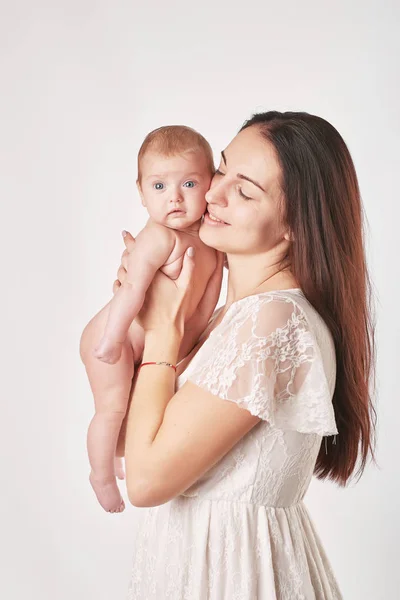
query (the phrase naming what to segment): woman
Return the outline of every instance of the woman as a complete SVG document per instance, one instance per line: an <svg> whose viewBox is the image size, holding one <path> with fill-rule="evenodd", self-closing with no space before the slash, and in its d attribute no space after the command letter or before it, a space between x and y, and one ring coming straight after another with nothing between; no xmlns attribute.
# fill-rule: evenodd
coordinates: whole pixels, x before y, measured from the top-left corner
<svg viewBox="0 0 400 600"><path fill-rule="evenodd" d="M373 363L373 336L368 303L369 287L362 238L362 211L356 175L348 149L338 132L325 120L308 114L271 112L253 115L225 150L206 199L209 206L200 231L201 240L219 251L219 265L193 321L185 327L185 345L192 334L191 352L177 364L183 333L194 257L186 256L180 278L173 282L159 272L149 291L139 318L146 334L142 366L138 372L128 416L125 451L127 487L131 504L145 508L137 529L129 599L264 600L336 600L342 597L328 560L302 500L313 475L345 485L357 467L360 475L373 448L375 415L368 390ZM209 318L219 295L223 252L229 266L227 302Z"/></svg>

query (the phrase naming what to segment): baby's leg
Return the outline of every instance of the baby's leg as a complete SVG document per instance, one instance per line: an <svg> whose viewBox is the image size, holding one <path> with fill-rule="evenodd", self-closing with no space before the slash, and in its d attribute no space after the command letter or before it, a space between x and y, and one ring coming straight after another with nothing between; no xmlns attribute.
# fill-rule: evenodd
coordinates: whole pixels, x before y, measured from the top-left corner
<svg viewBox="0 0 400 600"><path fill-rule="evenodd" d="M82 334L80 350L94 397L95 407L95 414L90 424L87 439L88 454L91 467L90 482L102 507L106 510L112 512L121 512L125 507L116 482L115 459L117 444L121 426L125 416L129 398L134 370L134 353L129 339L124 343L120 360L116 364L111 365L98 361L93 355L93 349L101 337L107 317L108 305L93 318L87 326ZM140 338L140 327L137 332ZM136 347L140 347L140 339Z"/></svg>

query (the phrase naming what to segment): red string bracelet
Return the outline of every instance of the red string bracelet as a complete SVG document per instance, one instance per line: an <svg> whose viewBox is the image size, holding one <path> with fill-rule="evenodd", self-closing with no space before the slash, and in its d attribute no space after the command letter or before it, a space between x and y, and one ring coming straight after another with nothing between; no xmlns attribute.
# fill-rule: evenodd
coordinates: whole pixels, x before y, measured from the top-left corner
<svg viewBox="0 0 400 600"><path fill-rule="evenodd" d="M155 362L146 362L141 364L139 368L140 368L147 365L164 365L170 367L172 367L176 372L177 367L174 365L170 363L163 361L159 361Z"/></svg>

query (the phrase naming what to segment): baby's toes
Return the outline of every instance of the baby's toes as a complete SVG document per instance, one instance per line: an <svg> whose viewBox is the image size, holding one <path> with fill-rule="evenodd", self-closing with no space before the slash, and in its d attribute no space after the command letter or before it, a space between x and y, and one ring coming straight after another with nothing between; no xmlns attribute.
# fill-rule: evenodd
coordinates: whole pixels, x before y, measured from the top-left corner
<svg viewBox="0 0 400 600"><path fill-rule="evenodd" d="M115 513L122 513L125 509L125 505L124 500L121 500L121 502L119 506L117 508L109 510L106 512Z"/></svg>

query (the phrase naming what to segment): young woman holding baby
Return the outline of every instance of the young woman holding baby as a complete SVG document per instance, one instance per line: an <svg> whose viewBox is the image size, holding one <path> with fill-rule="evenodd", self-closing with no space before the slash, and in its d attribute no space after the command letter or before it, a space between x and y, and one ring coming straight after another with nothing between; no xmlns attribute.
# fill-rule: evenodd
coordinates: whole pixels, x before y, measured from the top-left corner
<svg viewBox="0 0 400 600"><path fill-rule="evenodd" d="M125 450L127 491L131 503L143 509L134 538L135 552L129 599L264 600L338 600L343 597L303 500L313 474L344 485L355 472L361 474L373 450L375 417L369 390L373 368L373 333L369 304L369 283L363 244L361 200L353 162L341 135L326 120L304 113L269 112L254 115L221 154L221 161L205 197L207 208L198 233L201 242L216 251L217 262L196 312L192 312L192 296L198 252L185 251L180 275L174 280L158 270L150 284L136 322L143 329L143 366L137 370L127 422ZM225 305L213 312L219 298L224 254L229 268L228 290ZM125 252L114 291L125 281L127 261ZM128 233L125 238L128 250L134 249L134 241Z"/></svg>

